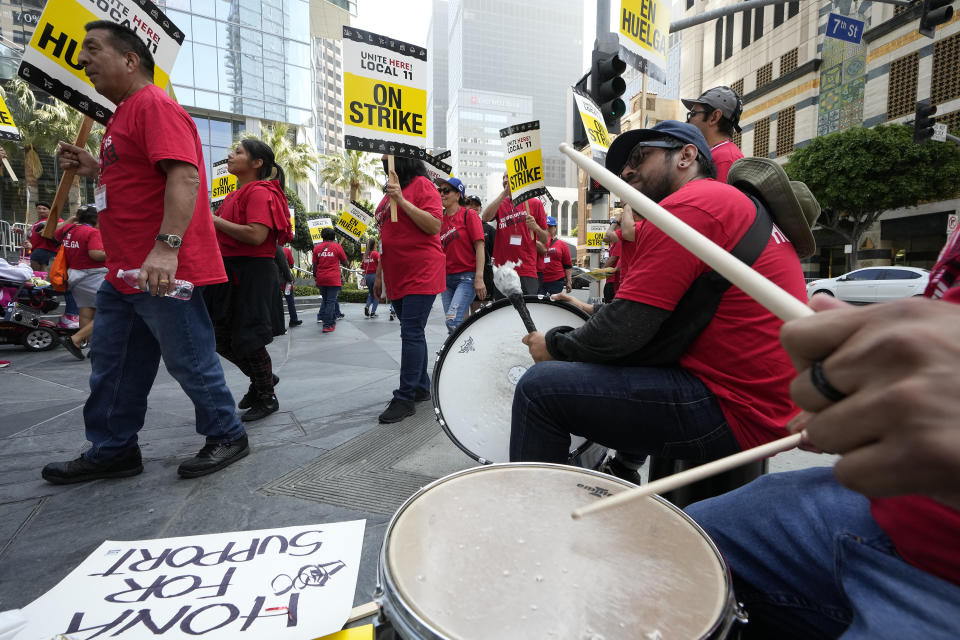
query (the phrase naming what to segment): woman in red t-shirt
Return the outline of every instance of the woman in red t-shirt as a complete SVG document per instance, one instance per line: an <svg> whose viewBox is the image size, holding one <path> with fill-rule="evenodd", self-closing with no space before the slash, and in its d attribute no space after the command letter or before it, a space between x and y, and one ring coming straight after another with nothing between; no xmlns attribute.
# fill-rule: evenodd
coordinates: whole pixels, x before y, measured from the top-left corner
<svg viewBox="0 0 960 640"><path fill-rule="evenodd" d="M374 286L378 267L380 259L380 253L376 250L378 241L374 238L370 238L367 243L366 251L362 261L363 271L366 285L368 289L368 295L365 306L365 316L374 318L377 317L376 311L378 307L379 301L378 297L374 295Z"/></svg>
<svg viewBox="0 0 960 640"><path fill-rule="evenodd" d="M228 156L227 169L237 177L237 189L226 197L213 219L228 281L205 287L204 298L214 326L217 353L236 365L250 380L250 386L237 407L249 410L240 417L247 422L260 419L278 410L279 406L273 389L279 379L272 373L272 362L266 347L275 336L285 333L279 277L274 259L278 244L286 244L292 237L287 200L284 194L284 173L276 163L273 150L259 140L242 140Z"/></svg>
<svg viewBox="0 0 960 640"><path fill-rule="evenodd" d="M56 239L62 244L67 270L67 286L78 307L79 322L80 330L62 342L64 347L78 359L85 359L80 346L92 335L96 310L96 295L107 272L105 265L106 256L98 228L98 212L95 206L88 205L79 207L75 217L76 223L67 222L56 231Z"/></svg>
<svg viewBox="0 0 960 640"><path fill-rule="evenodd" d="M340 267L349 265L344 249L335 240L335 230L331 227L326 227L321 230L322 242L314 246L312 257L315 281L322 297L322 304L318 312L317 321L322 324L322 333L329 333L335 331L337 316L337 300L342 284Z"/></svg>
<svg viewBox="0 0 960 640"><path fill-rule="evenodd" d="M465 318L474 298L485 299L486 291L483 278L484 258L484 234L481 221L477 212L464 206L465 187L458 178L438 182L438 189L444 209L444 213L440 238L446 257L446 288L442 294L442 300L448 332L452 334Z"/></svg>
<svg viewBox="0 0 960 640"><path fill-rule="evenodd" d="M381 297L384 287L400 319L402 340L400 382L387 408L378 418L381 423L397 422L414 413L414 402L430 400L430 382L427 372L427 347L424 329L437 294L445 289L445 259L439 236L442 225L442 206L440 197L421 160L396 157L395 171L389 173L391 179L386 186L386 194L376 209L375 217L380 229L382 252L374 287L374 296ZM397 222L391 221L390 201L396 204ZM386 172L387 156L382 156Z"/></svg>

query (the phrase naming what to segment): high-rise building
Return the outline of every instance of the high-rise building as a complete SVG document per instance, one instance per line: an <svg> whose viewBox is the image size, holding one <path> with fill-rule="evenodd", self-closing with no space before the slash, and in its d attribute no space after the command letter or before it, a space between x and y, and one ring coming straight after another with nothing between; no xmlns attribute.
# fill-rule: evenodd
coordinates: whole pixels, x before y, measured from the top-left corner
<svg viewBox="0 0 960 640"><path fill-rule="evenodd" d="M430 117L427 145L428 149L443 150L447 149L446 132L447 111L449 102L448 87L448 9L449 5L448 0L433 0L431 23L427 34L428 68L428 98L427 111Z"/></svg>
<svg viewBox="0 0 960 640"><path fill-rule="evenodd" d="M460 161L479 162L481 167L469 166L470 172L503 173L503 161L494 169L494 157L486 154L478 158L464 156L460 151L470 138L481 137L489 150L500 144L499 128L515 122L508 122L500 126L495 122L486 123L487 107L479 103L480 95L500 95L512 100L527 96L532 107L531 119L540 120L545 178L548 185L566 185L565 159L556 148L567 135L569 87L579 79L583 71L583 4L577 0L528 0L522 3L490 0L450 0L447 4L448 97L446 143L452 152L454 172L468 170ZM480 135L467 135L466 130L479 131L474 127L478 112L485 124ZM504 112L503 105L493 104L490 111L496 121ZM479 97L477 105L463 105L462 98L475 94ZM486 185L485 177L479 184Z"/></svg>

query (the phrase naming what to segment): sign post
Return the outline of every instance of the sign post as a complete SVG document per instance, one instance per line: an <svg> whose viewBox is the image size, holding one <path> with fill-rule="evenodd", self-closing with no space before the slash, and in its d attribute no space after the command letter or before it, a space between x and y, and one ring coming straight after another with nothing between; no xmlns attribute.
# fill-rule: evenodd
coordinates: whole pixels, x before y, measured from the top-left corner
<svg viewBox="0 0 960 640"><path fill-rule="evenodd" d="M394 171L394 156L402 156L422 159L425 154L427 119L427 52L425 48L348 26L343 26L344 149L386 154L388 163L388 180L394 182L390 174ZM391 223L397 220L396 203L391 200Z"/></svg>

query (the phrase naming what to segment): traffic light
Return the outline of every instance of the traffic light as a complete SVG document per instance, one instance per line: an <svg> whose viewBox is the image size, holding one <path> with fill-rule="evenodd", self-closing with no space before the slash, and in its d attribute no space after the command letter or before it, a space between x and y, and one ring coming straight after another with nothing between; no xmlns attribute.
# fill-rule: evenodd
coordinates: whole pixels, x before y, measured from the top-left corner
<svg viewBox="0 0 960 640"><path fill-rule="evenodd" d="M592 54L592 63L590 89L590 95L599 107L609 133L620 133L620 119L626 112L626 104L620 97L626 91L626 85L621 75L626 69L626 64L617 54L618 46L603 45L598 42Z"/></svg>
<svg viewBox="0 0 960 640"><path fill-rule="evenodd" d="M586 194L586 201L588 204L596 202L603 196L608 194L610 192L596 180L592 178L589 178L589 182Z"/></svg>
<svg viewBox="0 0 960 640"><path fill-rule="evenodd" d="M936 113L936 106L930 104L928 100L917 102L916 109L916 115L914 121L914 143L923 143L933 135L933 130L934 120L932 116Z"/></svg>
<svg viewBox="0 0 960 640"><path fill-rule="evenodd" d="M919 29L920 34L930 38L934 38L935 28L940 25L950 21L953 16L952 0L923 0Z"/></svg>

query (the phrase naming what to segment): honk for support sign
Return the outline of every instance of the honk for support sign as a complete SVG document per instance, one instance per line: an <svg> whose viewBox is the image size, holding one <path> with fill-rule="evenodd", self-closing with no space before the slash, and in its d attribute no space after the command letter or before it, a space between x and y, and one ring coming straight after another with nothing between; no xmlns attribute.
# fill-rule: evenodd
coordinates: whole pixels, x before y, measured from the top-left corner
<svg viewBox="0 0 960 640"><path fill-rule="evenodd" d="M666 66L669 43L670 3L666 0L621 0L618 21L618 32L621 56L625 62L661 82L666 82Z"/></svg>
<svg viewBox="0 0 960 640"><path fill-rule="evenodd" d="M426 142L427 122L427 52L425 48L344 25L343 30L344 140L346 149L384 153L411 157L421 153Z"/></svg>
<svg viewBox="0 0 960 640"><path fill-rule="evenodd" d="M501 129L500 134L505 153L505 159L511 193L511 199L516 206L528 199L544 195L546 191L541 146L540 121L531 121Z"/></svg>
<svg viewBox="0 0 960 640"><path fill-rule="evenodd" d="M81 46L86 34L84 24L99 20L108 20L134 29L150 50L155 62L154 83L161 88L166 87L184 35L157 6L148 0L49 0L37 23L32 38L26 47L18 72L20 77L101 123L105 125L117 106L96 91L79 61Z"/></svg>

